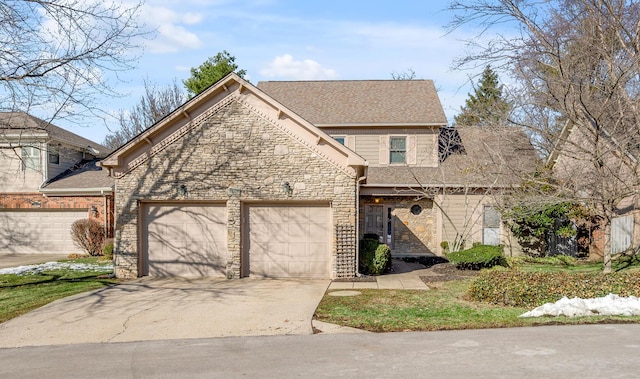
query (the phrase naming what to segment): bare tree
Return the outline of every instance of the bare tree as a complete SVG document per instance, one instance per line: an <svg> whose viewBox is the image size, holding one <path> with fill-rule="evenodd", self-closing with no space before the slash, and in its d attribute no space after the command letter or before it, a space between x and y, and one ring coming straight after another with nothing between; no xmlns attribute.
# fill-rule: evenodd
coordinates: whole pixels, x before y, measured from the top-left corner
<svg viewBox="0 0 640 379"><path fill-rule="evenodd" d="M416 79L416 75L415 71L411 68L408 68L406 71L402 72L395 72L395 71L391 73L391 76L393 80L414 80Z"/></svg>
<svg viewBox="0 0 640 379"><path fill-rule="evenodd" d="M521 92L521 101L513 121L527 128L555 163L554 180L538 183L550 200L562 199L584 204L600 219L604 232L604 252L605 271L611 270L611 220L632 206L640 188L638 171L640 132L640 109L637 102L640 91L640 28L640 5L637 1L611 0L552 0L546 1L478 0L474 1L455 1L450 7L455 13L452 29L469 23L480 23L485 33L495 27L506 24L513 26L517 34L510 35L502 30L475 54L465 56L458 62L459 67L489 63L511 73Z"/></svg>
<svg viewBox="0 0 640 379"><path fill-rule="evenodd" d="M103 145L112 149L116 149L143 131L163 118L182 104L186 99L185 94L175 81L169 86L163 87L150 83L145 78L144 83L145 92L141 97L139 103L133 107L128 111L121 110L119 114L119 128L106 136Z"/></svg>
<svg viewBox="0 0 640 379"><path fill-rule="evenodd" d="M126 3L116 0L108 1L62 0L10 0L0 2L0 111L12 111L31 112L36 110L47 115L47 121L63 118L73 121L75 116L101 113L94 105L98 97L115 94L104 75L108 72L117 72L130 69L136 57L131 55L137 39L145 34L138 23L137 19L141 3Z"/></svg>

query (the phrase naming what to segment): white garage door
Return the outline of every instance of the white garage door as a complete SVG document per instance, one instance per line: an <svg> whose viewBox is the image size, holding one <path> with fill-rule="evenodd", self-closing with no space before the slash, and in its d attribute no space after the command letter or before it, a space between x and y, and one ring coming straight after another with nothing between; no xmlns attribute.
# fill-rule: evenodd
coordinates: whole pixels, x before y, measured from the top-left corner
<svg viewBox="0 0 640 379"><path fill-rule="evenodd" d="M149 204L145 206L143 241L145 248L146 265L143 271L144 275L154 276L213 277L226 277L227 245L227 214L225 205L201 205Z"/></svg>
<svg viewBox="0 0 640 379"><path fill-rule="evenodd" d="M255 277L330 278L330 253L331 237L330 208L326 206L251 205L247 209L249 236L248 247L249 275Z"/></svg>
<svg viewBox="0 0 640 379"><path fill-rule="evenodd" d="M39 209L26 211L0 210L0 253L29 254L37 254L41 253L50 254L82 254L86 252L73 245L70 232L72 223L79 219L87 218L87 210L46 210Z"/></svg>

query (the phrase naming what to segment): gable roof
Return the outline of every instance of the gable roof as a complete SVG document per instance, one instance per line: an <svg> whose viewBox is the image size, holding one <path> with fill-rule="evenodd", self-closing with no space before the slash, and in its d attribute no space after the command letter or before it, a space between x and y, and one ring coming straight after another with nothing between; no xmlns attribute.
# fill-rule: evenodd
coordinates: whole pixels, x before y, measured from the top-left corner
<svg viewBox="0 0 640 379"><path fill-rule="evenodd" d="M251 84L232 72L184 104L113 152L100 162L101 166L109 168L111 173L117 177L124 175L135 168L206 120L209 115L216 112L232 101L240 102L272 125L278 128L335 166L352 175L360 175L368 164L364 159L338 142L321 130Z"/></svg>
<svg viewBox="0 0 640 379"><path fill-rule="evenodd" d="M0 112L0 137L7 139L24 136L45 137L74 146L79 148L86 149L93 155L100 157L106 156L109 151L108 148L43 120L23 112Z"/></svg>
<svg viewBox="0 0 640 379"><path fill-rule="evenodd" d="M388 126L392 125L443 126L448 123L432 80L349 80L347 81L266 81L257 83L258 88L307 120L317 126Z"/></svg>
<svg viewBox="0 0 640 379"><path fill-rule="evenodd" d="M369 167L366 187L388 187L388 194L401 189L422 187L427 188L504 188L520 185L521 178L516 173L521 172L532 172L540 161L526 134L517 127L492 128L465 126L454 129L442 127L439 138L439 154L441 161L438 167L419 167L401 166Z"/></svg>

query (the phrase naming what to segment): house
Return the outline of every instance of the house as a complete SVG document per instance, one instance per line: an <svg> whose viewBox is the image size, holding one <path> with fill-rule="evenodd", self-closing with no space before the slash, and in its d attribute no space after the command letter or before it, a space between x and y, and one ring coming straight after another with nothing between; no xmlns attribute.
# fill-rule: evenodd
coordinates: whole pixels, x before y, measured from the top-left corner
<svg viewBox="0 0 640 379"><path fill-rule="evenodd" d="M356 276L358 239L365 234L373 234L392 247L395 255L442 253L441 240L468 237L467 243L475 242L502 243L504 234L487 189L512 186L516 180L506 170L504 160L530 157L533 151L523 133L503 133L524 143L503 143L507 138L490 138L486 131L475 127L456 131L444 128L446 121L432 81L378 81L262 82L256 87L231 73L105 158L101 163L116 180L115 272L118 277L155 276L282 277L330 278ZM482 155L483 147L502 145L512 156ZM470 227L472 215L486 221Z"/></svg>
<svg viewBox="0 0 640 379"><path fill-rule="evenodd" d="M590 242L588 248L589 258L598 259L603 257L607 243L612 254L622 253L631 249L636 250L640 244L640 198L637 193L640 186L640 176L637 172L640 154L636 131L624 129L629 124L621 122L618 130L608 130L602 126L594 127L569 121L565 124L547 161L547 165L552 168L553 176L564 191L570 194L571 198L588 206L597 215L590 226L589 235Z"/></svg>
<svg viewBox="0 0 640 379"><path fill-rule="evenodd" d="M429 80L365 80L361 81L329 81L259 82L259 88L363 157L368 163L366 179L362 181L359 190L359 234L374 234L391 247L393 256L443 253L443 247L468 247L475 242L495 245L504 244L510 254L519 254L520 248L500 221L496 201L501 192L520 184L520 177L515 173L533 170L537 160L535 151L522 131L515 128L497 128L463 127L455 129L446 128L447 122L433 82Z"/></svg>
<svg viewBox="0 0 640 379"><path fill-rule="evenodd" d="M93 218L103 223L107 235L112 234L113 216L113 180L96 164L99 159L105 157L108 151L105 147L23 112L0 113L0 251L4 253L16 253L27 254L50 253L68 254L84 252L72 243L69 226L77 219Z"/></svg>

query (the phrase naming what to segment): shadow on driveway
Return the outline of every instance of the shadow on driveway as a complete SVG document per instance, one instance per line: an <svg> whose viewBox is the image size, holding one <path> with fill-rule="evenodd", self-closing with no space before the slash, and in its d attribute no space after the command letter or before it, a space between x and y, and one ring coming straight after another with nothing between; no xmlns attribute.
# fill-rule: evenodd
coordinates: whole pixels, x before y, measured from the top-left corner
<svg viewBox="0 0 640 379"><path fill-rule="evenodd" d="M24 315L0 324L0 347L11 347L87 343L140 341L169 339L302 334L312 334L311 319L330 282L329 280L277 280L248 278L233 280L219 279L145 278L58 300Z"/></svg>

